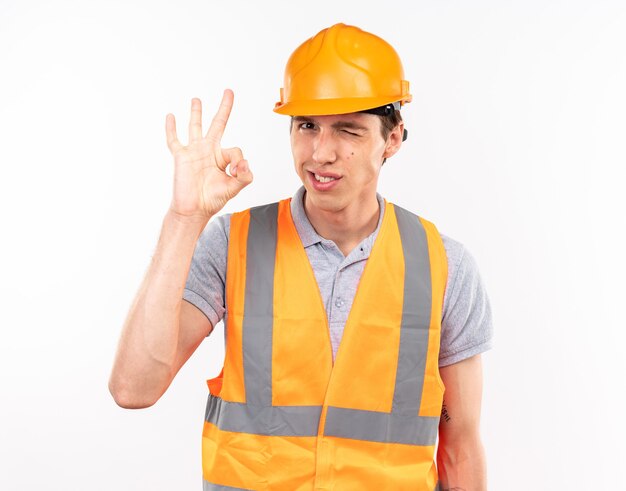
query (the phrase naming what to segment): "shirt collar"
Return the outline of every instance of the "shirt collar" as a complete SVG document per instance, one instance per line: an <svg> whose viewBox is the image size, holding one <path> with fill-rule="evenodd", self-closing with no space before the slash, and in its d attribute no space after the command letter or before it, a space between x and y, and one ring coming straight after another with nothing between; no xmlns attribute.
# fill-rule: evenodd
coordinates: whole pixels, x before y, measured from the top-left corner
<svg viewBox="0 0 626 491"><path fill-rule="evenodd" d="M296 192L293 197L290 204L292 217L299 236L305 248L315 244L326 240L315 231L306 214L303 201L306 191L303 185ZM385 208L385 201L379 193L375 193L379 203L380 211L377 226L374 232L363 241L370 250L376 237L381 225Z"/></svg>

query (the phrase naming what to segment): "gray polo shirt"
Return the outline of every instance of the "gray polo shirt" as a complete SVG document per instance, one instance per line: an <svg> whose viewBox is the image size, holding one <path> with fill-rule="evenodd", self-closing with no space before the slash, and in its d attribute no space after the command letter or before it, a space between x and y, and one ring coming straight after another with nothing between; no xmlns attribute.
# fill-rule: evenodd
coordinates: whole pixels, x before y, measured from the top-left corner
<svg viewBox="0 0 626 491"><path fill-rule="evenodd" d="M493 329L490 304L475 261L461 243L441 234L448 259L448 277L442 312L442 324L439 366L449 365L490 349L492 344ZM377 193L381 213L376 229L345 257L333 241L320 237L308 220L303 203L305 188L301 187L295 194L291 202L291 210L296 228L312 266L326 309L334 360L352 304L360 278L381 225L385 207L384 199ZM200 236L196 245L183 297L202 311L214 326L226 315L225 294L227 256L230 221L230 214L224 214L209 223Z"/></svg>

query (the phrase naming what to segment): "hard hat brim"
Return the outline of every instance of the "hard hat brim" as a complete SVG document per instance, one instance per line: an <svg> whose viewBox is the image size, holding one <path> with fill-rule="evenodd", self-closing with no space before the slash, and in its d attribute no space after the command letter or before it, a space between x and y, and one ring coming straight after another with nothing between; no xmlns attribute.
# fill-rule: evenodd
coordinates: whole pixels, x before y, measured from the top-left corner
<svg viewBox="0 0 626 491"><path fill-rule="evenodd" d="M277 102L273 110L277 113L285 115L296 116L315 116L352 113L374 108L399 101L396 95L386 97L364 98L336 99L321 99L310 101L294 101L286 103ZM403 104L411 101L411 97L408 93L404 98L399 100Z"/></svg>

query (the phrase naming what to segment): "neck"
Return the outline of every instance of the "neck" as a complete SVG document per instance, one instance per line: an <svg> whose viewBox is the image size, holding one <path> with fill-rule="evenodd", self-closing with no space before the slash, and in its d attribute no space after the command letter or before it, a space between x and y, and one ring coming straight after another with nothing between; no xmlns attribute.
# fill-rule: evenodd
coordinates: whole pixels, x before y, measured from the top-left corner
<svg viewBox="0 0 626 491"><path fill-rule="evenodd" d="M317 233L324 238L333 241L339 248L345 256L364 239L375 230L379 219L380 207L376 195L372 195L366 200L340 210L324 210L313 205L305 193L303 200L306 214L311 224Z"/></svg>

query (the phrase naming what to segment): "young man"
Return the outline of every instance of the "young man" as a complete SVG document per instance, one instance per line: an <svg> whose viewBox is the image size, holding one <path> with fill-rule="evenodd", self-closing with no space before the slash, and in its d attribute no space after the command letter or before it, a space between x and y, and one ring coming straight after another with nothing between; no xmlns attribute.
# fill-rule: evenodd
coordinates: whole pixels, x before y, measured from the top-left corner
<svg viewBox="0 0 626 491"><path fill-rule="evenodd" d="M205 137L202 133L200 100L193 98L187 147L178 141L173 115L166 116L167 140L175 161L174 193L153 260L124 326L109 386L118 405L137 409L154 404L195 349L221 319L225 320L226 355L222 372L208 382L210 392L203 435L203 489L332 490L486 490L485 460L478 430L482 385L480 353L490 348L492 328L489 304L475 264L461 244L440 234L430 222L384 200L376 191L382 163L397 152L406 134L398 109L411 99L398 55L386 41L354 27L336 24L306 41L289 58L277 113L291 115L291 144L295 168L303 184L293 198L220 217L206 225L253 177L240 148L221 148L220 142L234 99L228 89Z"/></svg>

